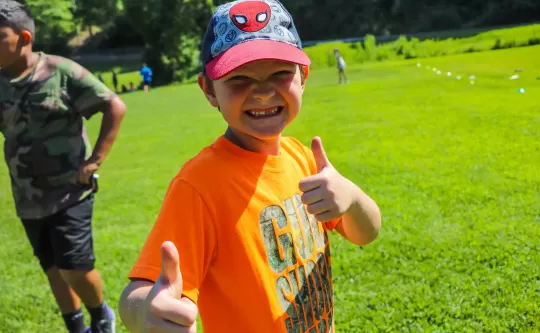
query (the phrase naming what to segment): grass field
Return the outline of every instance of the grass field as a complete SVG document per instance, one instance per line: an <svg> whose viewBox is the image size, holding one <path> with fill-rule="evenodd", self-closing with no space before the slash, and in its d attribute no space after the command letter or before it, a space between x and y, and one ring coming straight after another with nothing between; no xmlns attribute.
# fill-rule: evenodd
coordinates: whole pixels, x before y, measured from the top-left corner
<svg viewBox="0 0 540 333"><path fill-rule="evenodd" d="M357 248L331 234L337 331L346 333L365 332L540 332L540 103L540 46L424 59L419 69L416 61L374 63L348 68L351 84L337 85L337 73L332 68L313 71L309 80L301 115L286 132L307 144L314 135L321 136L330 159L340 172L357 183L379 203L383 216L383 228L378 240L365 248ZM155 218L168 183L184 162L223 132L224 124L218 112L208 106L195 84L157 89L148 95L136 93L123 96L129 108L122 131L111 155L100 171L101 191L97 197L94 228L97 265L105 280L108 302L116 307L128 273ZM38 267L19 221L15 217L6 167L0 164L0 287L0 332L62 332L63 325L44 277ZM92 137L96 138L99 122L98 117L89 123ZM476 75L475 86L468 79L456 80L455 75ZM524 69L519 80L508 80L516 68ZM428 65L454 75L438 75L427 69ZM516 92L518 88L525 88L525 94ZM120 333L126 330L119 324Z"/></svg>

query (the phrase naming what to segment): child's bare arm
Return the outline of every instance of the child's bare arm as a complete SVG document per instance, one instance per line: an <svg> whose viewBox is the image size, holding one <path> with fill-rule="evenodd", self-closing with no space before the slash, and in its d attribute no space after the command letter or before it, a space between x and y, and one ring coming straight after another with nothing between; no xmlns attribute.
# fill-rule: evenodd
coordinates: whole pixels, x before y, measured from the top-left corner
<svg viewBox="0 0 540 333"><path fill-rule="evenodd" d="M376 203L357 186L351 183L352 192L351 196L353 200L351 205L343 216L342 222L336 226L336 230L347 239L356 245L362 246L366 245L375 240L379 232L381 225L381 216L380 211Z"/></svg>
<svg viewBox="0 0 540 333"><path fill-rule="evenodd" d="M121 319L130 332L140 333L147 332L161 332L196 333L196 318L198 314L198 308L190 299L181 296L183 283L179 265L178 253L175 246L170 242L165 242L162 246L162 271L156 283L143 280L132 281L125 289L121 296L119 307Z"/></svg>
<svg viewBox="0 0 540 333"><path fill-rule="evenodd" d="M146 299L151 290L154 285L152 282L143 280L134 280L124 290L121 296L119 306L119 314L124 324L130 332L138 332L138 320L142 312L141 310Z"/></svg>

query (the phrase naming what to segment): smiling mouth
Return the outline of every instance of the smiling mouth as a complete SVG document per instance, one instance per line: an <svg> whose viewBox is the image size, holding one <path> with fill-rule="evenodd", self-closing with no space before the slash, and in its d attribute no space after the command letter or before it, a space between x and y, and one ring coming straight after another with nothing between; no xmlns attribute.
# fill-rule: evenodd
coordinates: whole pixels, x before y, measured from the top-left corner
<svg viewBox="0 0 540 333"><path fill-rule="evenodd" d="M280 107L276 107L265 109L254 109L245 111L246 114L253 118L261 118L270 117L274 116L278 114L282 111L284 107L282 106L278 106Z"/></svg>

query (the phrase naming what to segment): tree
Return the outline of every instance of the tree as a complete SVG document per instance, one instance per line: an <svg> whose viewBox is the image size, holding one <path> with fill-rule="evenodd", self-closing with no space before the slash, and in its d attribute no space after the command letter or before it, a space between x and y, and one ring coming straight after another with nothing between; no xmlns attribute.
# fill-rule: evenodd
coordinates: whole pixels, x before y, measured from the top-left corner
<svg viewBox="0 0 540 333"><path fill-rule="evenodd" d="M72 8L72 0L17 0L22 3L26 3L34 18L36 25L36 33L35 40L37 44L42 46L45 51L53 50L65 47L65 41L74 30L75 26L73 21Z"/></svg>
<svg viewBox="0 0 540 333"><path fill-rule="evenodd" d="M103 26L113 22L117 13L120 8L117 0L73 0L75 5L74 12L76 18L80 19L84 27L88 28L90 35L93 36L92 26Z"/></svg>
<svg viewBox="0 0 540 333"><path fill-rule="evenodd" d="M183 79L200 65L198 61L200 41L212 13L213 5L211 0L123 0L125 13L131 21L133 26L140 34L145 42L145 61L153 69L156 84L162 84Z"/></svg>

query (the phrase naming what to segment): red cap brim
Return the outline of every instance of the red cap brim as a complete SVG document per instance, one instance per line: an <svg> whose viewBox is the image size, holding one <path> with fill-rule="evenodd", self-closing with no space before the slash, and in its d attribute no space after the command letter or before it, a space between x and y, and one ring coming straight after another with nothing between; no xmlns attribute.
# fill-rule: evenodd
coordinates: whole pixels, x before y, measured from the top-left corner
<svg viewBox="0 0 540 333"><path fill-rule="evenodd" d="M207 76L212 80L216 80L228 74L243 65L259 60L274 60L288 62L306 66L310 66L310 60L306 53L302 50L293 45L281 42L270 40L249 40L233 47L220 54L215 58L208 62L205 68Z"/></svg>

